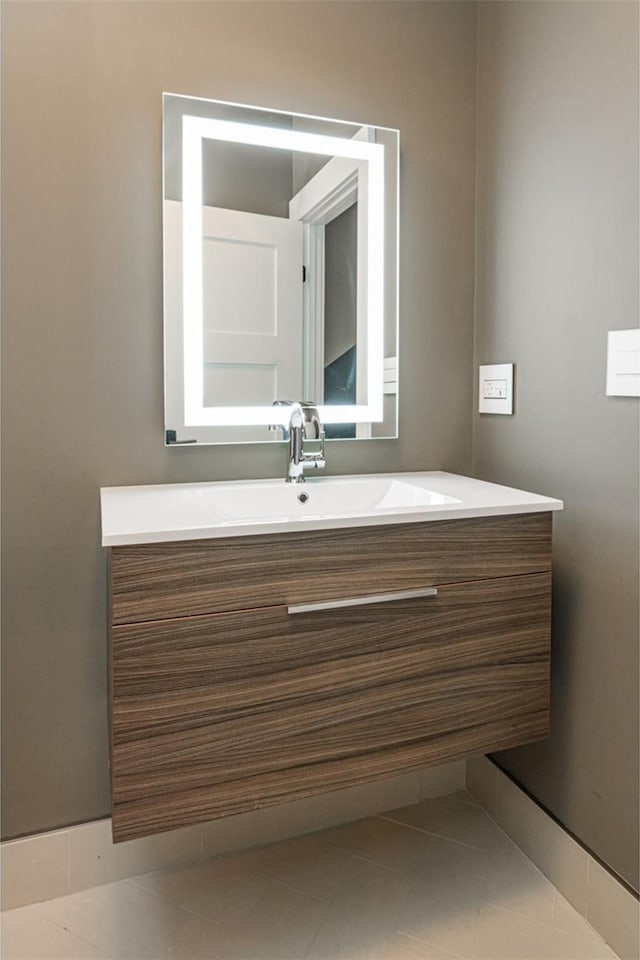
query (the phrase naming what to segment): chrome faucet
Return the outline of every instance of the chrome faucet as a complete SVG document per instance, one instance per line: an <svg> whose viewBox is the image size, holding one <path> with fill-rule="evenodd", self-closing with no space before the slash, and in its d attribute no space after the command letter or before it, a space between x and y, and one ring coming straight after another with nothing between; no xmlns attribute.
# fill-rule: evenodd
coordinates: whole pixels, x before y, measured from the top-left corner
<svg viewBox="0 0 640 960"><path fill-rule="evenodd" d="M290 411L288 427L282 428L288 431L288 466L286 482L291 483L305 483L304 470L312 468L320 469L325 467L324 441L325 433L319 418L318 411L314 404L306 402L276 400L273 405L290 407ZM320 448L319 452L309 453L304 452L304 440L320 440Z"/></svg>

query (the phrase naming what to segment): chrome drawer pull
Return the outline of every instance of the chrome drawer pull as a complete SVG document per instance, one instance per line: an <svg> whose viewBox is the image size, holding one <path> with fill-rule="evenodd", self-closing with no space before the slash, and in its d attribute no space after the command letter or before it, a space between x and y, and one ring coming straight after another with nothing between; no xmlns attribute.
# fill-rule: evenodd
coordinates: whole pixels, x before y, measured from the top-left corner
<svg viewBox="0 0 640 960"><path fill-rule="evenodd" d="M420 589L350 598L317 602L313 603L293 605L286 607L289 615L337 609L339 608L374 604L433 596L437 596L437 588L429 587Z"/></svg>

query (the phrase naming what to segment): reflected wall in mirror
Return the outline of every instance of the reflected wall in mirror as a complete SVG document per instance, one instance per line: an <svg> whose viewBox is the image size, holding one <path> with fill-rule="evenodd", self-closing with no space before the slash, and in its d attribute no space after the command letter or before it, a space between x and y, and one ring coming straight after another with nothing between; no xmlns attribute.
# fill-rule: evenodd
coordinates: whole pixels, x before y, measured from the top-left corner
<svg viewBox="0 0 640 960"><path fill-rule="evenodd" d="M280 439L281 433L272 429L286 413L271 406L275 400L308 400L317 405L328 439L397 437L397 401L398 131L171 94L163 94L163 188L165 372L165 438L167 443L267 442Z"/></svg>

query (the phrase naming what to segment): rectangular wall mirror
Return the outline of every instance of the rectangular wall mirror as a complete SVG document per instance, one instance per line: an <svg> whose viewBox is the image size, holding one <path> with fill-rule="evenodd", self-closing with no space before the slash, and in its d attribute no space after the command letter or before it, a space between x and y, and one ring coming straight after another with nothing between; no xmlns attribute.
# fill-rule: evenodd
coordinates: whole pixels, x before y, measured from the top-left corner
<svg viewBox="0 0 640 960"><path fill-rule="evenodd" d="M304 400L316 403L328 439L366 439L397 436L398 269L398 187L399 131L164 93L163 98L163 210L165 362L165 437L167 444L200 443L271 442L282 436L272 429L287 412L272 405L275 400Z"/></svg>

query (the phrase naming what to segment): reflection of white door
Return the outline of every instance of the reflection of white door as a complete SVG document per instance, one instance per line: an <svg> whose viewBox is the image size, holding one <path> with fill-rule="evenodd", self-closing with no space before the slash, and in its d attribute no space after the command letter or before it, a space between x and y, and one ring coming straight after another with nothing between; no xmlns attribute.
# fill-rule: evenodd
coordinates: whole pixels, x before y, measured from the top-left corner
<svg viewBox="0 0 640 960"><path fill-rule="evenodd" d="M203 294L204 406L269 405L276 399L302 399L302 224L297 221L211 207L203 207Z"/></svg>
<svg viewBox="0 0 640 960"><path fill-rule="evenodd" d="M313 347L309 352L305 374L311 392L324 400L324 342L325 312L324 287L325 279L324 226L357 202L356 375L356 404L366 404L368 400L368 256L367 245L369 217L367 180L368 172L367 162L337 156L331 158L292 198L289 204L289 215L304 222L306 255L310 270L310 281L305 291L305 337ZM371 438L371 423L357 423L355 435L359 438ZM352 139L368 141L375 138L371 128L362 127Z"/></svg>

